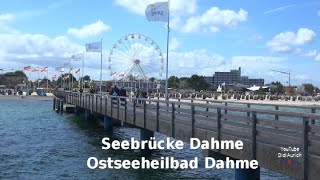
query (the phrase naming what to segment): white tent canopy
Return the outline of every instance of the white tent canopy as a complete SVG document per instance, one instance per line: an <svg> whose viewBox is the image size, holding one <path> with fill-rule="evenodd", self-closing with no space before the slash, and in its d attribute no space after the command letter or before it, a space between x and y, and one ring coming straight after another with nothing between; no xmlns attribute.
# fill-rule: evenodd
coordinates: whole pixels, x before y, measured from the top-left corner
<svg viewBox="0 0 320 180"><path fill-rule="evenodd" d="M254 91L258 91L260 88L267 89L270 87L268 86L255 86L255 85L246 89L249 89L247 90Z"/></svg>

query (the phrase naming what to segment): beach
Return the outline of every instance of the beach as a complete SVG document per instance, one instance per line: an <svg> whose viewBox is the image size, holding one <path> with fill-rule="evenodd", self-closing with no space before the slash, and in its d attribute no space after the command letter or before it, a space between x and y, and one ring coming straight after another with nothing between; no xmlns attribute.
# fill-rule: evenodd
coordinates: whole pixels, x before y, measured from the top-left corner
<svg viewBox="0 0 320 180"><path fill-rule="evenodd" d="M242 104L240 103L246 104L250 103L251 104L258 104L275 105L294 106L319 106L320 108L320 101L297 101L299 100L294 101L276 100L255 100L249 99L251 100L246 100L240 99L242 100L230 99L225 100L219 99L217 100L209 98L205 99L195 98L193 99L180 99L180 102L188 103L192 101L190 100L193 100L194 103L207 103L208 100L211 103L224 103L222 102L231 103L237 103ZM170 101L178 101L178 99L170 99ZM165 100L165 98L159 98L159 100ZM153 98L156 99L158 98Z"/></svg>

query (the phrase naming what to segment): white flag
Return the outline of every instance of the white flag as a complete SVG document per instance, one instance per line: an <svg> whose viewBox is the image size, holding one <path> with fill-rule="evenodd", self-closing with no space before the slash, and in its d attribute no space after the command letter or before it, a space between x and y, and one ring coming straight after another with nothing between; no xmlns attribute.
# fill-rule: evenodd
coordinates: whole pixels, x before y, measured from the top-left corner
<svg viewBox="0 0 320 180"><path fill-rule="evenodd" d="M102 48L101 46L101 42L92 42L94 43L89 43L85 44L86 48L86 52L101 52Z"/></svg>
<svg viewBox="0 0 320 180"><path fill-rule="evenodd" d="M74 61L78 61L82 60L83 56L82 52L81 54L77 54L73 55L69 58L72 58L70 59Z"/></svg>
<svg viewBox="0 0 320 180"><path fill-rule="evenodd" d="M223 86L227 85L224 83L226 82L222 83L222 87Z"/></svg>
<svg viewBox="0 0 320 180"><path fill-rule="evenodd" d="M149 21L161 21L168 22L169 13L169 9L168 2L159 2L152 4L148 5L145 11L146 16Z"/></svg>

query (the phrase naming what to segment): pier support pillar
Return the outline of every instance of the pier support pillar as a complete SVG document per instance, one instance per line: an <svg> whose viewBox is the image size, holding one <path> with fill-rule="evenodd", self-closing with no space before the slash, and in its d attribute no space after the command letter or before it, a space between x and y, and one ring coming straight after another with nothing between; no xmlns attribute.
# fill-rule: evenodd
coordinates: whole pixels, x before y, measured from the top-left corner
<svg viewBox="0 0 320 180"><path fill-rule="evenodd" d="M154 132L147 129L145 129L141 128L140 131L140 139L141 141L146 140L150 140L151 137L154 137ZM151 150L146 147L145 149L141 149L141 154L143 155L147 155L151 153Z"/></svg>
<svg viewBox="0 0 320 180"><path fill-rule="evenodd" d="M87 109L85 109L85 121L90 121L91 117L91 111Z"/></svg>
<svg viewBox="0 0 320 180"><path fill-rule="evenodd" d="M256 168L258 169L236 169L235 172L235 180L260 180L260 167Z"/></svg>
<svg viewBox="0 0 320 180"><path fill-rule="evenodd" d="M54 98L53 101L53 110L57 109L56 108L56 98Z"/></svg>
<svg viewBox="0 0 320 180"><path fill-rule="evenodd" d="M104 121L103 126L104 124L104 130L108 130L111 129L112 125L112 118L108 116L104 116Z"/></svg>
<svg viewBox="0 0 320 180"><path fill-rule="evenodd" d="M77 105L74 109L76 115L79 116L81 111L81 108L78 106Z"/></svg>
<svg viewBox="0 0 320 180"><path fill-rule="evenodd" d="M64 102L61 98L60 101L60 113L62 116L63 112L63 106Z"/></svg>

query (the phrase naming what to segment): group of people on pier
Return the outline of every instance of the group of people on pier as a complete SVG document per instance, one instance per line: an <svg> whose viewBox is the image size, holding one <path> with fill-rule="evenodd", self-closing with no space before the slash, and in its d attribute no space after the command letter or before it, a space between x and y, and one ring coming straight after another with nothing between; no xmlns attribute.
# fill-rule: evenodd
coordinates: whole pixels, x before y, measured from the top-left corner
<svg viewBox="0 0 320 180"><path fill-rule="evenodd" d="M108 95L115 96L120 96L125 97L127 96L127 92L125 88L122 87L120 90L117 86L113 86L115 87L111 87L108 92L110 94ZM146 99L148 95L147 91L141 90L142 89L137 89L136 92L131 92L131 97L133 97L137 98L139 103L141 103L141 100L138 99L140 99Z"/></svg>

